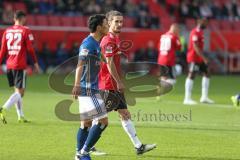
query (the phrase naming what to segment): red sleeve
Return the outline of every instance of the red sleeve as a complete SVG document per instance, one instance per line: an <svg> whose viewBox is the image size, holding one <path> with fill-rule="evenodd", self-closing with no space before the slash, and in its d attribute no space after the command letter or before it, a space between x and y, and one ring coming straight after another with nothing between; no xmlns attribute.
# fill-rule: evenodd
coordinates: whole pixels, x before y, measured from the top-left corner
<svg viewBox="0 0 240 160"><path fill-rule="evenodd" d="M35 63L37 63L37 59L33 45L33 41L34 39L33 35L30 30L26 30L26 38L25 36L26 40L25 38L26 42L27 50L30 55L31 55L32 59L34 62Z"/></svg>
<svg viewBox="0 0 240 160"><path fill-rule="evenodd" d="M2 37L1 49L0 54L0 65L2 63L3 59L7 52L7 45L5 37L6 32L5 34L5 31Z"/></svg>
<svg viewBox="0 0 240 160"><path fill-rule="evenodd" d="M107 41L106 43L103 43L102 48L103 53L105 56L106 57L112 57L117 54L118 50L118 48L115 42L111 41Z"/></svg>
<svg viewBox="0 0 240 160"><path fill-rule="evenodd" d="M176 39L176 48L177 50L181 50L181 43L179 38L177 36Z"/></svg>

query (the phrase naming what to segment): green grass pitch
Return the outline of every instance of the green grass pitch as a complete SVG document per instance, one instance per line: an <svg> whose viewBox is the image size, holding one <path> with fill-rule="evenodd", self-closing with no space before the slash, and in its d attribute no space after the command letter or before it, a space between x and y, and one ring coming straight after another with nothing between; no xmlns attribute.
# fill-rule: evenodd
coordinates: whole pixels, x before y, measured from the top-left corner
<svg viewBox="0 0 240 160"><path fill-rule="evenodd" d="M213 76L211 81L210 92L210 97L216 101L215 105L200 104L196 106L185 106L182 104L184 93L184 83L185 77L181 76L172 92L164 96L158 101L154 98L145 98L137 99L137 105L133 107L129 107L132 112L138 135L143 143L157 143L157 149L142 156L136 156L132 145L129 139L121 127L120 122L116 113L110 113L110 124L96 147L107 152L108 156L98 157L91 157L95 160L133 160L137 159L152 160L236 160L240 159L240 110L233 108L229 97L240 92L239 76ZM24 106L25 116L33 122L29 124L18 124L16 120L16 112L14 107L7 114L8 125L0 124L0 160L72 160L75 153L75 139L77 130L79 126L79 122L68 122L60 120L56 117L54 112L55 106L59 101L66 99L71 99L71 95L64 95L56 92L48 88L48 75L43 75L39 76L33 76L28 78L27 92L24 98ZM12 91L7 85L6 76L0 76L0 104L2 105L10 95ZM193 99L199 100L201 91L200 86L202 80L198 77L195 82L194 86ZM74 102L71 108L73 112L77 113L78 107L78 103ZM159 112L167 114L169 119L159 119ZM180 119L172 119L170 115L181 115Z"/></svg>

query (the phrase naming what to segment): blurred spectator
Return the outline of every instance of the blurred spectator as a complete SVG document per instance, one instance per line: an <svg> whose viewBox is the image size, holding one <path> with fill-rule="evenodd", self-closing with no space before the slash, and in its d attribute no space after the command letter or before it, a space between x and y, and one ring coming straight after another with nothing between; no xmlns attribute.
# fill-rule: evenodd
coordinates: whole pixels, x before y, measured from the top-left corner
<svg viewBox="0 0 240 160"><path fill-rule="evenodd" d="M13 17L14 13L12 5L7 5L4 9L2 15L3 24L4 24L8 25L13 24Z"/></svg>
<svg viewBox="0 0 240 160"><path fill-rule="evenodd" d="M154 45L154 42L150 40L147 45L147 47L145 53L145 54L147 58L146 58L148 62L153 62L153 63L157 62L158 52L158 51Z"/></svg>
<svg viewBox="0 0 240 160"><path fill-rule="evenodd" d="M142 11L141 10L137 18L136 25L134 25L138 28L150 28L151 18L147 13L148 12Z"/></svg>
<svg viewBox="0 0 240 160"><path fill-rule="evenodd" d="M124 10L126 11L126 15L132 17L137 17L138 13L137 12L137 7L135 3L134 4L133 0L127 0L126 4L124 6L125 9Z"/></svg>
<svg viewBox="0 0 240 160"><path fill-rule="evenodd" d="M212 18L219 19L223 18L222 17L221 12L221 6L219 2L217 1L213 1L213 3L211 5L212 14Z"/></svg>
<svg viewBox="0 0 240 160"><path fill-rule="evenodd" d="M211 18L213 14L212 15L212 11L211 8L210 8L208 3L206 2L202 2L202 6L201 4L199 11L200 9L200 15L203 17Z"/></svg>
<svg viewBox="0 0 240 160"><path fill-rule="evenodd" d="M47 0L42 0L38 2L39 8L40 13L43 14L50 14L54 13L54 8L55 10L54 5L54 4Z"/></svg>
<svg viewBox="0 0 240 160"><path fill-rule="evenodd" d="M139 50L138 48L134 54L134 55L133 61L136 62L140 62L148 60L146 59L145 50L144 48L139 48Z"/></svg>
<svg viewBox="0 0 240 160"><path fill-rule="evenodd" d="M138 5L139 10L141 11L145 11L147 14L149 12L149 8L147 4L146 0L144 0L140 1L140 3Z"/></svg>
<svg viewBox="0 0 240 160"><path fill-rule="evenodd" d="M71 49L70 50L69 54L69 58L76 56L78 56L79 52L79 43L78 42L74 42Z"/></svg>
<svg viewBox="0 0 240 160"><path fill-rule="evenodd" d="M189 6L189 15L191 18L195 18L199 17L200 13L199 12L199 5L197 1L195 0L192 2L194 3L190 3Z"/></svg>
<svg viewBox="0 0 240 160"><path fill-rule="evenodd" d="M189 9L187 0L183 0L180 4L180 9L179 7L180 15L181 18L185 17L189 17Z"/></svg>
<svg viewBox="0 0 240 160"><path fill-rule="evenodd" d="M114 5L113 0L106 0L105 3L106 4L102 4L102 8L104 13L108 12L109 11L114 10Z"/></svg>
<svg viewBox="0 0 240 160"><path fill-rule="evenodd" d="M94 13L100 13L101 11L101 7L94 1L96 0L91 0L89 3L89 5L87 5L86 12L84 12L88 15L90 15Z"/></svg>
<svg viewBox="0 0 240 160"><path fill-rule="evenodd" d="M57 0L57 2L55 6L55 10L57 13L62 14L65 12L65 4L63 0Z"/></svg>
<svg viewBox="0 0 240 160"><path fill-rule="evenodd" d="M59 42L57 49L56 55L57 57L57 64L61 64L62 63L66 60L68 59L69 55L68 54L68 50L66 48L66 43L64 42Z"/></svg>
<svg viewBox="0 0 240 160"><path fill-rule="evenodd" d="M76 15L77 11L76 13L77 8L76 3L75 5L74 0L68 0L66 6L66 13L68 16L72 16Z"/></svg>
<svg viewBox="0 0 240 160"><path fill-rule="evenodd" d="M124 8L125 4L125 0L116 0L115 3L114 8L121 12L121 13L125 13L125 6Z"/></svg>

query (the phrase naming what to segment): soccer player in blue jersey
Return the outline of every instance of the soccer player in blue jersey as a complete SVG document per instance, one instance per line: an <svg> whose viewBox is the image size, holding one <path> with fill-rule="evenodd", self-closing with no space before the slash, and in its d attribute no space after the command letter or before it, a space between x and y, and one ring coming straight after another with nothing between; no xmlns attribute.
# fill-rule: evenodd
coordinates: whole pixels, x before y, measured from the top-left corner
<svg viewBox="0 0 240 160"><path fill-rule="evenodd" d="M97 14L90 17L88 21L88 25L90 33L83 41L80 47L79 52L79 61L76 70L75 81L74 86L72 92L74 98L79 100L79 108L81 124L77 134L77 152L74 160L90 160L89 151L96 143L99 139L102 133L108 124L108 120L107 113L105 108L104 103L100 96L98 86L98 75L100 67L101 56L99 43L102 37L107 34L108 30L108 26L105 15ZM91 124L94 119L95 124Z"/></svg>

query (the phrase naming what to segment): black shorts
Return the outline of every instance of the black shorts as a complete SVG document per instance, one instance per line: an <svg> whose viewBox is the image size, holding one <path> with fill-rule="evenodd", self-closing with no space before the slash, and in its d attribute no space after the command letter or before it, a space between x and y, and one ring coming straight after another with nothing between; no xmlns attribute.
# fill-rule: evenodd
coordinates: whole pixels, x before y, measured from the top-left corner
<svg viewBox="0 0 240 160"><path fill-rule="evenodd" d="M9 69L8 71L7 69L7 74L8 82L10 87L14 87L13 86L17 88L25 88L26 86L26 71L24 70L17 70Z"/></svg>
<svg viewBox="0 0 240 160"><path fill-rule="evenodd" d="M115 91L109 90L111 91L103 91L102 90L101 95L104 101L107 112L111 112L113 110L117 111L119 109L127 109L127 106L125 98L124 93L118 92L119 91Z"/></svg>
<svg viewBox="0 0 240 160"><path fill-rule="evenodd" d="M161 76L163 76L171 79L176 79L176 74L175 67L173 66L164 66L167 68L167 72Z"/></svg>
<svg viewBox="0 0 240 160"><path fill-rule="evenodd" d="M203 73L208 74L208 65L204 63L196 63L192 62L190 63L189 64L189 72L199 72Z"/></svg>

